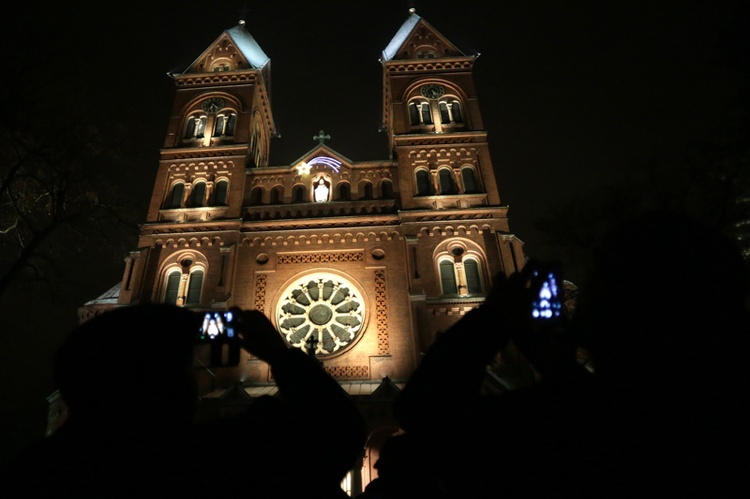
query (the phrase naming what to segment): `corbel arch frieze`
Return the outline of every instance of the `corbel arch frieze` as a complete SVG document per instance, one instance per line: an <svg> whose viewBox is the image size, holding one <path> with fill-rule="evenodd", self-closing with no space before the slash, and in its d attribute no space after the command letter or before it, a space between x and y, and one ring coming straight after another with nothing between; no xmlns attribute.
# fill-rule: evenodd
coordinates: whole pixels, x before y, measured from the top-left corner
<svg viewBox="0 0 750 499"><path fill-rule="evenodd" d="M282 236L269 236L263 237L259 236L243 238L241 242L244 246L250 247L267 246L302 246L347 243L361 243L400 240L402 236L397 230L376 232L372 231L367 233L363 232L339 232L307 235L294 235L286 237Z"/></svg>
<svg viewBox="0 0 750 499"><path fill-rule="evenodd" d="M215 236L211 237L205 236L204 237L178 238L170 237L172 238L159 238L154 240L154 247L169 248L177 248L181 247L186 248L194 248L220 246L224 244L220 236Z"/></svg>
<svg viewBox="0 0 750 499"><path fill-rule="evenodd" d="M240 112L245 112L249 110L243 101L236 95L223 91L216 91L208 93L201 93L186 103L182 110L184 116L191 112L200 108L200 103L211 97L218 97L224 99L225 103L225 108L233 108Z"/></svg>
<svg viewBox="0 0 750 499"><path fill-rule="evenodd" d="M420 95L420 88L427 84L433 84L442 85L445 89L445 95L453 95L465 102L470 98L462 87L450 80L433 77L423 78L415 79L412 83L404 88L399 99L405 102L414 97ZM430 64L419 64L417 68L418 71L426 68Z"/></svg>

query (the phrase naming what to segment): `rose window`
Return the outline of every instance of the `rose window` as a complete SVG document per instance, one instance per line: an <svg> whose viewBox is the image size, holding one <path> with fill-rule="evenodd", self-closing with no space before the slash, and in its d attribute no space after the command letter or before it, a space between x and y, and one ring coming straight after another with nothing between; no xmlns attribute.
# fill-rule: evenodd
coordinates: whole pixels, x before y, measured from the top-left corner
<svg viewBox="0 0 750 499"><path fill-rule="evenodd" d="M341 277L329 275L312 275L298 280L285 290L277 308L277 327L291 345L307 352L308 348L315 343L315 354L331 354L352 342L363 327L365 315L365 307L361 296L356 287Z"/></svg>

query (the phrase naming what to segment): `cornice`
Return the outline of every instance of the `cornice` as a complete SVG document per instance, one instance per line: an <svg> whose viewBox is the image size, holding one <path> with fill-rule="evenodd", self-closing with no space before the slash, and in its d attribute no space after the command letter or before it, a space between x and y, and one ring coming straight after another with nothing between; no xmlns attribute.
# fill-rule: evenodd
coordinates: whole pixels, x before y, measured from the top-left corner
<svg viewBox="0 0 750 499"><path fill-rule="evenodd" d="M191 73L174 76L175 85L179 88L230 85L254 83L258 80L259 70L245 70L243 71L230 71L211 73Z"/></svg>
<svg viewBox="0 0 750 499"><path fill-rule="evenodd" d="M471 71L476 57L472 56L463 57L431 59L392 60L384 63L385 71L392 75L398 73L402 74L417 73L442 72Z"/></svg>
<svg viewBox="0 0 750 499"><path fill-rule="evenodd" d="M157 222L147 223L139 225L141 236L151 236L161 234L187 234L192 233L198 235L205 235L222 232L233 231L238 231L242 223L240 219L232 219L228 220L220 220L197 222L193 221L189 222Z"/></svg>
<svg viewBox="0 0 750 499"><path fill-rule="evenodd" d="M467 305L476 305L482 303L486 300L486 296L482 295L483 296L456 296L454 297L442 296L434 298L428 298L424 301L427 306L435 306L450 305L454 306Z"/></svg>
<svg viewBox="0 0 750 499"><path fill-rule="evenodd" d="M475 143L487 143L487 131L471 131L473 132L417 134L401 134L393 136L394 147L422 146L427 145L445 145Z"/></svg>
<svg viewBox="0 0 750 499"><path fill-rule="evenodd" d="M287 219L340 218L377 216L385 214L394 213L398 210L397 201L393 199L383 199L366 201L337 201L326 203L300 203L268 204L243 207L245 221L263 221Z"/></svg>
<svg viewBox="0 0 750 499"><path fill-rule="evenodd" d="M204 147L186 147L163 149L160 150L160 159L163 161L197 158L239 157L246 157L248 149L248 144L244 143L242 144L227 145Z"/></svg>
<svg viewBox="0 0 750 499"><path fill-rule="evenodd" d="M243 223L241 232L257 232L280 231L311 229L341 228L344 227L373 227L398 226L400 221L397 215L367 215L369 216L338 217L307 219L272 220L264 221L250 221Z"/></svg>
<svg viewBox="0 0 750 499"><path fill-rule="evenodd" d="M459 220L490 220L507 219L508 206L500 207L475 207L463 209L429 210L402 210L397 213L402 224L420 223L427 222L451 222Z"/></svg>

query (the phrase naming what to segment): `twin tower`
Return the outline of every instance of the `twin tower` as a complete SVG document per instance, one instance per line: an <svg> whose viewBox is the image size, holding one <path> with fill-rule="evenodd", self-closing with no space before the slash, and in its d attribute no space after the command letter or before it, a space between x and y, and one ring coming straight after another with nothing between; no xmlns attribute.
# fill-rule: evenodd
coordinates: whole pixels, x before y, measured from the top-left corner
<svg viewBox="0 0 750 499"><path fill-rule="evenodd" d="M141 227L138 248L127 257L122 283L105 295L81 307L81 321L110 308L137 303L166 302L200 310L224 310L231 306L260 310L269 317L290 345L314 352L327 371L355 396L369 395L387 379L397 384L407 379L436 335L483 301L495 275L517 271L524 263L522 243L510 233L506 207L501 204L473 78L476 56L465 54L413 10L382 53L383 85L382 126L389 139L384 161L355 161L328 146L323 131L316 137L319 143L291 165L269 165L269 151L277 131L270 99L270 60L242 23L222 33L183 73L174 75L175 96L146 222ZM246 354L237 368L220 370L201 379L202 395L217 393L240 382L246 395L274 387L267 364Z"/></svg>
<svg viewBox="0 0 750 499"><path fill-rule="evenodd" d="M316 137L319 143L290 165L269 165L269 150L277 132L270 100L270 60L242 23L222 33L183 73L173 75L176 91L146 222L142 225L137 249L127 259L122 282L106 295L81 307L82 320L109 308L137 303L166 302L197 309L224 310L231 306L263 311L293 347L312 348L330 374L341 381L406 380L439 331L444 330L483 300L496 273L510 274L524 265L522 243L510 233L506 206L501 205L473 78L474 55L466 55L413 10L382 53L383 84L382 121L392 160L356 161L329 147L322 131ZM247 383L271 383L268 367L257 359L245 358L236 374ZM213 384L226 382L219 375Z"/></svg>

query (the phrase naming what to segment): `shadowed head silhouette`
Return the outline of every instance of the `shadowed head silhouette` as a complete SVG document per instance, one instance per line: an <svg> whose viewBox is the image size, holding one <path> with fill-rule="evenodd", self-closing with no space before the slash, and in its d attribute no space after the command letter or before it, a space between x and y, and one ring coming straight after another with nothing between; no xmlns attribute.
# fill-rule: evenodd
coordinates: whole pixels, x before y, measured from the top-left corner
<svg viewBox="0 0 750 499"><path fill-rule="evenodd" d="M191 406L195 404L191 371L194 335L199 323L195 313L175 306L153 304L125 307L108 312L94 318L75 329L61 346L55 358L54 372L58 388L69 407L71 420L81 417L109 418L117 414L127 414L131 420L138 407L147 408L150 420L161 416L173 418L172 423L187 422L192 417Z"/></svg>

